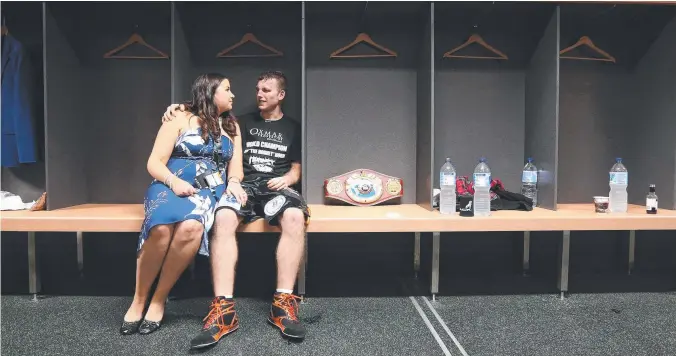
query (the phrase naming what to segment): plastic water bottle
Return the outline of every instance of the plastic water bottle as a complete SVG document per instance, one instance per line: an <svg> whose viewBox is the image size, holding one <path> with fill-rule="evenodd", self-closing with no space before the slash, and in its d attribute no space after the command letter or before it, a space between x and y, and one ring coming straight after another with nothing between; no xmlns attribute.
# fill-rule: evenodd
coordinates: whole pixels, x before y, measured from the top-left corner
<svg viewBox="0 0 676 356"><path fill-rule="evenodd" d="M522 181L521 194L527 197L532 199L533 203L533 207L537 206L537 188L538 174L537 167L532 163L533 159L529 157L527 162L523 169L522 176Z"/></svg>
<svg viewBox="0 0 676 356"><path fill-rule="evenodd" d="M616 162L612 167L609 173L609 183L610 187L609 200L609 209L611 213L618 212L627 212L628 196L627 190L628 182L628 171L622 162L622 158L616 158Z"/></svg>
<svg viewBox="0 0 676 356"><path fill-rule="evenodd" d="M451 158L447 158L440 170L440 197L439 203L440 213L445 214L453 214L456 210L456 171L451 162Z"/></svg>
<svg viewBox="0 0 676 356"><path fill-rule="evenodd" d="M491 172L489 166L485 163L486 159L482 157L479 162L479 163L475 168L473 175L475 193L473 198L474 212L474 216L490 216L490 198Z"/></svg>

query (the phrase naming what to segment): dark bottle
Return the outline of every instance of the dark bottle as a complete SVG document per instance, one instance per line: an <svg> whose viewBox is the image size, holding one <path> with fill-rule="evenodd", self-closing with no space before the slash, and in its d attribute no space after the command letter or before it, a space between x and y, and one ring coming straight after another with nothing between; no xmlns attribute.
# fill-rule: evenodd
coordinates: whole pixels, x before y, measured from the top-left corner
<svg viewBox="0 0 676 356"><path fill-rule="evenodd" d="M647 214L657 214L658 206L658 197L655 192L655 184L651 184L649 187L649 192L646 197L646 210Z"/></svg>

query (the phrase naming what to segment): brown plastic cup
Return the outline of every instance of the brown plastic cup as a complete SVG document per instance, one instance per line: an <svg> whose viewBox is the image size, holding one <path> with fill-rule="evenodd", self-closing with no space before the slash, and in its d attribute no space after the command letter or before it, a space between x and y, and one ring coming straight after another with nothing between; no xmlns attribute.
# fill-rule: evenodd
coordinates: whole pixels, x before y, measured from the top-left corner
<svg viewBox="0 0 676 356"><path fill-rule="evenodd" d="M608 211L609 205L609 197L597 196L594 197L594 200L595 212L600 213L605 213Z"/></svg>

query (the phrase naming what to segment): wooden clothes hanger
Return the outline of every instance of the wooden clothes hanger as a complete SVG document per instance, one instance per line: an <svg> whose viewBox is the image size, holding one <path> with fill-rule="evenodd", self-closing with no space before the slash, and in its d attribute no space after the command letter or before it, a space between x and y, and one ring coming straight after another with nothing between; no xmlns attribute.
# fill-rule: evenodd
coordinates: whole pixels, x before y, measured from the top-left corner
<svg viewBox="0 0 676 356"><path fill-rule="evenodd" d="M115 59L168 59L169 57L167 54L157 49L146 42L142 37L142 36L135 32L130 37L125 43L111 50L103 55L104 58ZM139 44L148 48L157 54L157 56L150 56L128 55L118 55L115 54L128 47L133 44Z"/></svg>
<svg viewBox="0 0 676 356"><path fill-rule="evenodd" d="M616 63L615 58L603 50L597 47L593 42L588 36L582 36L575 44L564 49L560 51L560 58L572 59L587 60L604 61ZM604 58L585 57L571 56L563 56L563 54L567 53L576 48L583 45L585 45L603 56Z"/></svg>
<svg viewBox="0 0 676 356"><path fill-rule="evenodd" d="M331 54L329 58L362 58L385 57L397 57L398 55L395 51L378 44L372 40L368 34L361 32L356 37L351 43L335 51ZM351 55L341 54L345 51L360 43L364 43L368 44L386 53L380 54L355 54Z"/></svg>
<svg viewBox="0 0 676 356"><path fill-rule="evenodd" d="M493 47L484 41L480 35L476 34L472 34L465 43L443 54L443 58L461 58L484 59L495 59L508 60L507 55ZM462 55L454 54L457 52L473 43L477 43L490 51L497 56L484 56L466 55Z"/></svg>
<svg viewBox="0 0 676 356"><path fill-rule="evenodd" d="M357 33L357 35L353 41L345 46L336 50L330 54L329 58L365 58L388 57L397 57L398 55L396 52L377 43L363 30ZM350 55L344 54L342 53L361 43L364 43L385 53L379 54L356 54ZM368 4L368 0L361 14L360 29L363 29L367 12Z"/></svg>
<svg viewBox="0 0 676 356"><path fill-rule="evenodd" d="M216 57L223 58L229 58L262 57L282 57L284 53L268 45L263 43L251 32L246 32L243 36L239 42L217 53ZM247 43L252 43L257 45L271 52L267 54L230 54L233 50Z"/></svg>

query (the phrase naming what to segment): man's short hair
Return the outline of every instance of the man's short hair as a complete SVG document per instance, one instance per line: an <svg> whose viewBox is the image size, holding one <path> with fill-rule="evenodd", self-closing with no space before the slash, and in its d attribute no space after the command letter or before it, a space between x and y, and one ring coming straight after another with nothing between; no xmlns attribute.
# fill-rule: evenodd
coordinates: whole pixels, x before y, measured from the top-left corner
<svg viewBox="0 0 676 356"><path fill-rule="evenodd" d="M258 81L273 79L276 79L278 83L280 91L287 89L286 88L286 76L280 71L268 71L264 72L259 76Z"/></svg>

